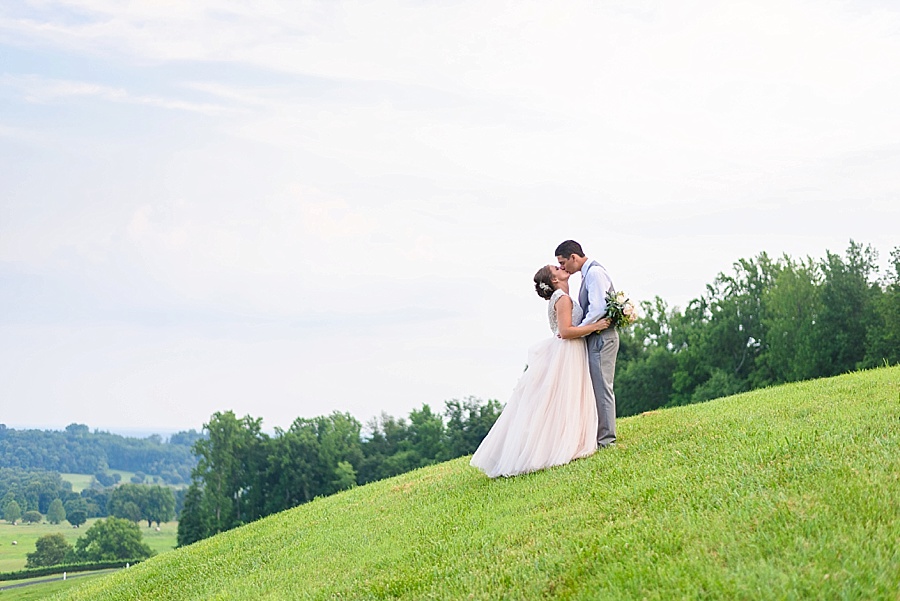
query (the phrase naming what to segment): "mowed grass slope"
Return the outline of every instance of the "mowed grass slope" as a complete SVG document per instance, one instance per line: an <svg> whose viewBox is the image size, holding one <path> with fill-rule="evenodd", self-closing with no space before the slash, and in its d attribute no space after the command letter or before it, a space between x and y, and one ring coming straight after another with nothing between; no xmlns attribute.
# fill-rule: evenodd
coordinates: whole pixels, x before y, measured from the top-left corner
<svg viewBox="0 0 900 601"><path fill-rule="evenodd" d="M741 599L900 599L900 368L887 368L747 393L702 404L619 420L620 446L559 468L509 479L489 480L460 459L315 501L83 585L59 598L92 600L161 599L667 599L690 598Z"/></svg>

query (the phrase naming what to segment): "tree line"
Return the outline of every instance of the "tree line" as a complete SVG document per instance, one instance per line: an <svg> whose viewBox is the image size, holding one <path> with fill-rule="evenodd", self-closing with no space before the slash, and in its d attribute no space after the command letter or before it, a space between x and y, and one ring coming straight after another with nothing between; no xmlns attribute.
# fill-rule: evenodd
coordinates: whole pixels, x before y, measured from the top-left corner
<svg viewBox="0 0 900 601"><path fill-rule="evenodd" d="M828 252L823 260L796 260L786 255L774 261L765 253L735 262L731 273L720 273L702 296L691 301L684 310L669 307L661 297L641 303L642 316L634 327L622 330L616 378L617 414L622 417L653 409L694 403L753 389L798 380L830 376L857 369L900 363L900 246L891 253L891 270L879 278L876 250L851 241L844 256ZM473 452L499 415L502 405L494 400L483 403L472 396L467 401L448 401L443 415L433 412L427 404L411 412L407 421L385 415L369 423L366 434L358 421L346 413L296 420L287 431L277 429L273 437L262 432L260 418L238 418L231 412L215 413L204 427L205 437L193 446L198 460L180 517L178 539L180 546L325 495Z"/></svg>
<svg viewBox="0 0 900 601"><path fill-rule="evenodd" d="M215 413L203 429L209 435L196 443L194 449L198 459L179 519L178 544L185 545L273 513L346 489L472 453L496 420L502 407L498 401L471 398L446 401L443 413L434 412L427 403L410 413L407 419L383 415L369 421L366 428L350 414L338 412L310 419L298 417L287 430L276 428L273 436L262 432L262 418L238 417L231 411Z"/></svg>
<svg viewBox="0 0 900 601"><path fill-rule="evenodd" d="M184 491L175 491L167 486L127 483L108 488L97 486L75 493L70 482L63 480L59 473L40 470L36 471L8 468L0 468L0 518L14 525L18 522L40 522L45 519L51 523L58 524L65 520L75 527L82 525L90 518L111 516L135 522L147 521L149 528L154 522L158 524L175 519Z"/></svg>
<svg viewBox="0 0 900 601"><path fill-rule="evenodd" d="M616 378L617 414L622 417L653 409L694 403L770 385L839 374L857 369L900 363L900 247L893 249L889 271L880 275L876 250L851 241L844 256L828 252L824 259L771 258L765 253L735 262L730 273L721 273L684 309L672 308L660 297L641 303L642 315L634 327L622 330ZM271 435L262 432L262 418L238 417L231 411L214 413L201 434L191 431L173 443L191 451L190 488L176 498L179 514L178 543L184 545L325 495L474 452L503 408L499 401L471 398L446 402L443 413L436 413L426 404L400 420L384 414L364 425L348 414L338 412L310 419L299 418L286 430L278 429ZM114 515L136 520L138 504L111 503L112 490L98 485L79 494L88 517ZM46 512L55 495L67 502L54 477L42 474L36 484L19 484L16 494L26 499L29 510ZM65 447L106 433L92 433L75 423L67 428ZM17 452L10 450L11 431L0 425L0 465ZM4 505L3 473L0 469L0 510ZM149 446L163 446L158 437ZM102 461L84 464L103 467ZM70 456L60 450L56 457Z"/></svg>
<svg viewBox="0 0 900 601"><path fill-rule="evenodd" d="M691 301L684 310L669 307L660 297L641 303L642 315L634 327L620 332L621 343L615 383L618 415L625 416L659 408L694 403L771 385L841 374L854 370L900 363L900 247L893 249L889 270L880 275L876 249L851 241L844 255L827 252L825 259L795 259L786 255L774 260L764 252L753 258L736 261L730 273L720 273L701 296Z"/></svg>
<svg viewBox="0 0 900 601"><path fill-rule="evenodd" d="M62 431L38 430L17 430L0 423L0 467L15 468L85 474L104 474L111 469L158 475L166 483L176 485L189 481L196 462L191 446L202 436L194 430L174 434L165 442L158 434L141 439L98 431L91 432L87 426L82 424L71 424Z"/></svg>

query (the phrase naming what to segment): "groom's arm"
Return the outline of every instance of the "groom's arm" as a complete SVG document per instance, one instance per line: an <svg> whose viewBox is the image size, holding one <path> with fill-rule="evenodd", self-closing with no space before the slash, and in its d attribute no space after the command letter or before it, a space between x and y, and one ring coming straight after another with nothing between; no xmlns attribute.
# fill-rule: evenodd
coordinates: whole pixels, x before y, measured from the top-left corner
<svg viewBox="0 0 900 601"><path fill-rule="evenodd" d="M588 325L596 322L606 314L607 308L606 293L612 285L612 281L605 269L602 266L596 265L589 270L582 285L587 286L588 296L588 311L580 323L580 325Z"/></svg>

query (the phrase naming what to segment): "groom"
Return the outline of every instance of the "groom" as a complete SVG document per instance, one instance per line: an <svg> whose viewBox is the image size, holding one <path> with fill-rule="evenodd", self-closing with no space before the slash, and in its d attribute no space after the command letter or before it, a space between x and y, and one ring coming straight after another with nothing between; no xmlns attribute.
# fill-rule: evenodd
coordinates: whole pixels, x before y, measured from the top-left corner
<svg viewBox="0 0 900 601"><path fill-rule="evenodd" d="M598 412L598 424L597 439L599 447L607 447L615 442L615 398L613 387L616 359L619 346L619 337L615 326L590 334L586 338L590 373ZM593 323L604 317L607 311L606 294L615 291L611 278L605 268L595 261L586 258L581 246L577 241L566 240L557 247L555 253L560 267L570 274L581 272L582 279L578 301L584 312L584 316L580 323L572 325L584 325Z"/></svg>

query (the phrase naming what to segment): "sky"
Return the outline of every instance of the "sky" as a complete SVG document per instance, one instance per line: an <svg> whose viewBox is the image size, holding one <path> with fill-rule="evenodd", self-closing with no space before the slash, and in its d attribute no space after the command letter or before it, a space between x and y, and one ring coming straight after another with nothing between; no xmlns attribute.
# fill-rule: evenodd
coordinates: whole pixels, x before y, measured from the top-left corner
<svg viewBox="0 0 900 601"><path fill-rule="evenodd" d="M564 239L575 239L610 271L616 286L637 301L659 297L681 308L738 259L767 254L818 258L845 251L851 239L875 247L884 264L900 238L900 9L894 1L642 1L538 2L210 0L4 0L0 5L0 424L58 430L74 422L109 431L171 432L202 427L217 410L263 418L264 429L287 428L294 419L347 411L364 423L383 412L400 418L426 403L438 411L454 397L506 400L524 366L529 346L549 335L545 302L534 293L532 277Z"/></svg>

